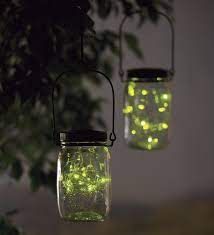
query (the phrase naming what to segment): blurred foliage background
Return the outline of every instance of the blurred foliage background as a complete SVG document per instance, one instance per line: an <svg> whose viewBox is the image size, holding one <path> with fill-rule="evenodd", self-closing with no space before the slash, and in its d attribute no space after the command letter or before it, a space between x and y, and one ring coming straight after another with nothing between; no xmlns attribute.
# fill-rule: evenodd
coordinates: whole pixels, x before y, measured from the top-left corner
<svg viewBox="0 0 214 235"><path fill-rule="evenodd" d="M159 18L155 10L160 10L170 14L172 10L172 0L91 0L63 0L59 1L55 0L1 0L0 5L0 127L0 174L7 174L18 182L25 172L29 177L31 189L36 192L41 186L46 187L55 193L56 167L55 149L52 138L51 105L50 101L52 84L57 75L63 71L73 69L74 73L67 76L62 85L57 87L57 98L58 122L61 128L72 127L76 129L99 127L105 128L105 124L101 117L103 99L99 97L94 97L89 91L79 67L80 49L80 34L84 32L85 38L85 59L90 66L98 69L111 76L114 70L113 63L118 54L118 33L110 30L94 31L95 23L93 19L98 18L104 21L111 17L119 17L132 11L141 8L143 13L139 18L139 27L147 20L157 23ZM124 36L128 49L141 59L143 55L136 36L131 33L125 32ZM11 225L9 218L12 214L0 216L0 228L1 234L19 234L18 230ZM98 88L102 85L102 80L89 74L87 78L90 83Z"/></svg>

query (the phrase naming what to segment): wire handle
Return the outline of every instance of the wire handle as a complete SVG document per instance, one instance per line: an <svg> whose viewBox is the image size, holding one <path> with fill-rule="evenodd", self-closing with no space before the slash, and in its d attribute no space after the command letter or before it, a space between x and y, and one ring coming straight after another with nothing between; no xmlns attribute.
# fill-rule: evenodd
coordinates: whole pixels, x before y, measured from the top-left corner
<svg viewBox="0 0 214 235"><path fill-rule="evenodd" d="M142 10L138 10L128 14L123 18L119 28L119 75L121 79L122 82L124 82L124 77L123 60L123 27L127 19L131 16L135 14L141 14L142 12ZM166 14L159 11L156 11L156 13L164 17L168 22L170 26L171 34L171 68L169 71L170 75L174 75L175 71L175 67L174 63L175 59L174 60L175 54L175 34L174 25L172 19L167 15Z"/></svg>
<svg viewBox="0 0 214 235"><path fill-rule="evenodd" d="M109 140L111 141L111 144L109 144L106 146L112 147L116 139L115 128L115 94L113 85L109 77L102 72L101 72L97 70L90 69L86 69L90 72L93 72L102 75L109 83L111 88L112 94L112 104L113 102L112 111L112 130L109 136ZM72 70L69 70L62 73L56 78L52 87L52 113L53 131L53 137L55 141L56 139L56 126L55 109L54 94L57 83L61 77L65 75L65 74L73 72Z"/></svg>

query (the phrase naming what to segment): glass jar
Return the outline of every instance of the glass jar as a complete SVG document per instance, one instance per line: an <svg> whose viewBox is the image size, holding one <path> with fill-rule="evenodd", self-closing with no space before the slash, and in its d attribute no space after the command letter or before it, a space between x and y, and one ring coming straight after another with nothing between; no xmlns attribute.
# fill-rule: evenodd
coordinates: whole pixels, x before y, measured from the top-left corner
<svg viewBox="0 0 214 235"><path fill-rule="evenodd" d="M129 146L135 148L146 150L151 150L164 148L168 144L169 140L169 133L171 112L172 90L171 84L172 76L170 76L167 70L157 69L134 69L128 71L128 78L126 83L125 92L125 103L124 107L123 112L125 116L125 138Z"/></svg>
<svg viewBox="0 0 214 235"><path fill-rule="evenodd" d="M109 213L111 201L110 195L111 185L111 180L109 164L110 162L110 156L109 151L105 144L107 140L107 135L105 132L95 131L74 131L70 132L66 132L60 133L61 147L58 159L57 184L57 189L58 207L60 215L63 219L74 221L103 221Z"/></svg>

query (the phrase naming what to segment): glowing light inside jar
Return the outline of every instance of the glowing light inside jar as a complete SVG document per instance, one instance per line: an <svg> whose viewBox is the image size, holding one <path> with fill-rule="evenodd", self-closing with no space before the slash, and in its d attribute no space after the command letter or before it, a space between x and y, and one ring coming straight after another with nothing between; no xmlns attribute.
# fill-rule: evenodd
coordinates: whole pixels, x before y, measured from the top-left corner
<svg viewBox="0 0 214 235"><path fill-rule="evenodd" d="M157 79L158 82L145 83L141 82L131 82L127 85L128 93L126 97L125 105L124 109L126 128L126 138L130 146L142 149L149 150L158 149L164 147L168 142L168 132L171 113L171 104L172 96L170 87L168 82L164 82L158 78Z"/></svg>

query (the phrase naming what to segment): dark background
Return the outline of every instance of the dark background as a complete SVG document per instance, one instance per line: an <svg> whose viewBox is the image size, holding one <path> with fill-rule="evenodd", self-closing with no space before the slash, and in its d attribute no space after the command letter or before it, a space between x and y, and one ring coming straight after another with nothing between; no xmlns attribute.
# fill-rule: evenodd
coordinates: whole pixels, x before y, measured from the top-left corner
<svg viewBox="0 0 214 235"><path fill-rule="evenodd" d="M131 150L127 148L123 139L122 111L123 89L116 72L113 80L117 93L117 108L116 123L118 139L112 151L113 203L111 220L102 224L82 225L66 224L59 219L55 196L43 187L37 193L32 193L29 188L28 178L24 176L18 184L13 183L6 175L1 177L0 184L0 211L8 211L18 207L22 211L14 217L14 221L29 235L44 234L48 235L81 234L91 233L96 234L173 234L213 234L214 230L213 219L214 209L213 205L214 191L214 140L213 135L214 131L213 92L214 83L213 76L213 48L214 34L212 29L214 20L214 2L210 0L201 0L193 1L175 0L174 5L174 14L176 21L176 73L174 83L174 94L171 142L167 149L153 152L144 152ZM169 48L169 31L165 22L161 20L158 27L147 24L142 30L134 29L135 21L128 22L127 29L137 32L145 54L145 65L164 66L169 62L168 56ZM109 20L104 23L96 20L96 28L118 28L119 18L118 22ZM126 66L130 67L143 64L130 54L126 58ZM111 108L110 102L103 106L103 115L110 125ZM109 94L107 85L103 85L103 90L97 91L97 95L105 93L106 99Z"/></svg>

